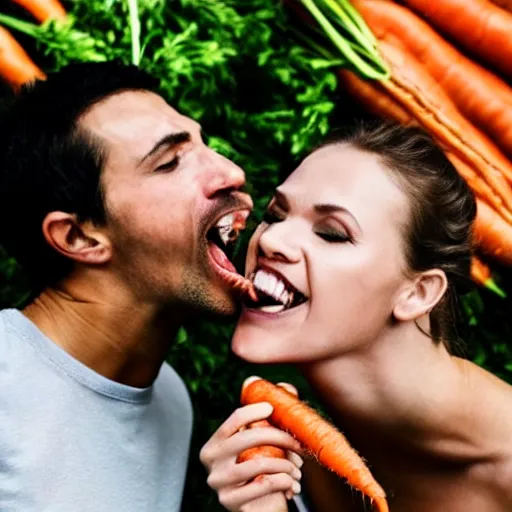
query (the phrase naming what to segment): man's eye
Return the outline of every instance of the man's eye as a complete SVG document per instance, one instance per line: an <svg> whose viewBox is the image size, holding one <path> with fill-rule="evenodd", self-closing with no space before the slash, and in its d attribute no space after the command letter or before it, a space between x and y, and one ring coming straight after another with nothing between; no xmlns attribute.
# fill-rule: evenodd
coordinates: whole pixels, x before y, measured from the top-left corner
<svg viewBox="0 0 512 512"><path fill-rule="evenodd" d="M350 236L347 233L334 230L320 230L315 232L318 236L327 242L332 243L336 243L351 242L352 240Z"/></svg>
<svg viewBox="0 0 512 512"><path fill-rule="evenodd" d="M179 157L177 156L172 159L172 160L165 163L159 166L155 169L155 172L162 172L171 171L175 169L178 166L179 162Z"/></svg>
<svg viewBox="0 0 512 512"><path fill-rule="evenodd" d="M263 222L270 224L283 221L284 219L276 214L275 212L270 211L266 211L263 217Z"/></svg>

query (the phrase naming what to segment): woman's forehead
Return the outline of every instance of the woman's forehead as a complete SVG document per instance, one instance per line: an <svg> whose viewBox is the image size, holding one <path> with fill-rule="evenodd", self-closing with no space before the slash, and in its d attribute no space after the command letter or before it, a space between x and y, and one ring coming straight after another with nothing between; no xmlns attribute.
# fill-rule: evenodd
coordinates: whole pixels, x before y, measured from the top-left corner
<svg viewBox="0 0 512 512"><path fill-rule="evenodd" d="M373 214L378 216L396 214L404 210L408 211L408 201L405 194L379 159L377 155L362 151L347 144L334 144L318 149L307 157L279 188L290 203L297 202L312 207L316 204L338 204L350 210L354 216L366 217Z"/></svg>

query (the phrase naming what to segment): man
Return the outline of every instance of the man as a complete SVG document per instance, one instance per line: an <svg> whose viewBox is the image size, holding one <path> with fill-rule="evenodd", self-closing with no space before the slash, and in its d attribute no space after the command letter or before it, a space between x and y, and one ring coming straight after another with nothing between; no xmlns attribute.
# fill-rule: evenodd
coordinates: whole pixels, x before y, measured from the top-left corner
<svg viewBox="0 0 512 512"><path fill-rule="evenodd" d="M16 257L32 280L36 296L23 311L11 310L0 312L0 511L172 512L180 509L192 424L191 402L182 380L164 360L179 326L191 315L205 312L230 316L235 310L237 293L248 284L235 270L225 254L226 245L243 225L252 205L249 197L241 191L245 179L241 169L203 144L199 124L177 112L155 93L153 80L136 68L106 63L74 65L21 92L5 113L0 134L0 175L1 243Z"/></svg>

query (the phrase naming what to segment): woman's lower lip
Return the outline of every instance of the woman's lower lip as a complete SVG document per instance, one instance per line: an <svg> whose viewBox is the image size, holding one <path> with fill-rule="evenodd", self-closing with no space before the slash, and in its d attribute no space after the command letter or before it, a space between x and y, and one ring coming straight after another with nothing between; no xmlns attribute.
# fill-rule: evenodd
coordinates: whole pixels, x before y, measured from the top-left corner
<svg viewBox="0 0 512 512"><path fill-rule="evenodd" d="M246 315L252 317L264 319L264 318L271 319L276 319L286 317L296 312L305 306L307 302L290 309L286 309L278 313L274 313L262 311L258 309L252 308L247 308L246 306L242 306L242 315Z"/></svg>

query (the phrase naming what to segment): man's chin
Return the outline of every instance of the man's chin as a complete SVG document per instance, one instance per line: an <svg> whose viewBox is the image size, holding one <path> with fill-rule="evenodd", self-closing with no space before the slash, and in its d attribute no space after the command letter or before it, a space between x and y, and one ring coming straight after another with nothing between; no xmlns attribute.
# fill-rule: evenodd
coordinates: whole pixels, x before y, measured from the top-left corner
<svg viewBox="0 0 512 512"><path fill-rule="evenodd" d="M224 290L219 293L215 293L210 296L208 300L203 303L201 308L204 315L208 317L224 318L229 320L235 318L240 313L241 307L241 303L238 297Z"/></svg>

